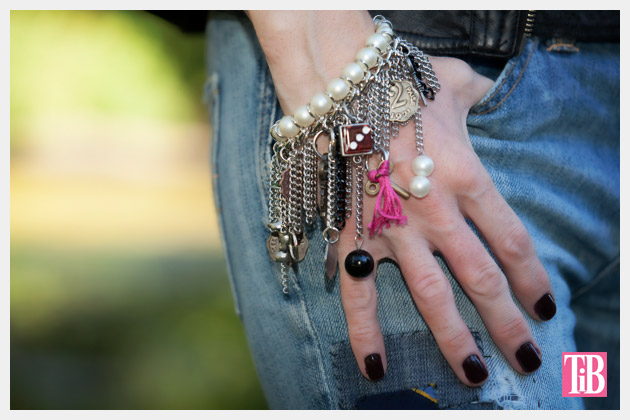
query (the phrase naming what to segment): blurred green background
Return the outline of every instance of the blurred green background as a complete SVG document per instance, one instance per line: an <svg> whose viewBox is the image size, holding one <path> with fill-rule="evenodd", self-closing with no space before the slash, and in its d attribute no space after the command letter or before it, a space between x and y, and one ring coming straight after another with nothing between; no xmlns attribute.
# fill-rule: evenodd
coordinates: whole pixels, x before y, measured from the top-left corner
<svg viewBox="0 0 630 420"><path fill-rule="evenodd" d="M208 156L210 131L202 98L204 80L204 35L186 35L165 21L142 11L11 11L11 181L11 409L247 409L266 408L239 319L235 315L213 207Z"/></svg>

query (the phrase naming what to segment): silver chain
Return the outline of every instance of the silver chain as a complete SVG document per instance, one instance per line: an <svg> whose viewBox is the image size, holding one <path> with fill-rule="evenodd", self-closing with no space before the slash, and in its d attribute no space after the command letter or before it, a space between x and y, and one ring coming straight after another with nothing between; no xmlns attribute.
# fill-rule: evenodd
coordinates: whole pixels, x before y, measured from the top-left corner
<svg viewBox="0 0 630 420"><path fill-rule="evenodd" d="M356 172L355 177L355 193L356 209L355 207L356 215L356 227L355 244L359 250L363 242L363 190L364 168L364 161L362 156L355 156L353 160L354 165L353 165Z"/></svg>
<svg viewBox="0 0 630 420"><path fill-rule="evenodd" d="M288 273L288 265L284 263L281 263L281 270L282 288L282 292L285 294L289 294Z"/></svg>
<svg viewBox="0 0 630 420"><path fill-rule="evenodd" d="M281 162L280 153L276 153L272 159L272 166L270 176L270 187L269 194L270 198L269 207L269 218L270 222L276 222L280 221L284 224L286 220L284 209L286 209L286 200L281 193L281 188L280 184L282 176L282 172L286 169L286 163Z"/></svg>
<svg viewBox="0 0 630 420"><path fill-rule="evenodd" d="M353 180L353 166L349 160L346 164L346 173L345 196L345 218L347 219L351 217L352 213L352 200L353 184L352 186Z"/></svg>
<svg viewBox="0 0 630 420"><path fill-rule="evenodd" d="M381 120L383 124L381 135L384 146L383 149L389 153L389 149L391 126L390 116L389 97L389 87L387 78L382 77L381 81L380 96L380 106Z"/></svg>
<svg viewBox="0 0 630 420"><path fill-rule="evenodd" d="M419 107L417 112L415 115L415 126L416 148L419 155L423 155L424 151L423 132L421 112L421 108Z"/></svg>
<svg viewBox="0 0 630 420"><path fill-rule="evenodd" d="M327 188L326 225L326 229L335 229L335 215L334 211L336 207L336 172L337 166L335 157L335 153L331 150L328 154Z"/></svg>
<svg viewBox="0 0 630 420"><path fill-rule="evenodd" d="M315 222L317 214L316 210L317 204L317 159L315 151L310 143L307 142L304 147L304 153L305 157L304 162L304 201L305 221L308 225L312 225Z"/></svg>
<svg viewBox="0 0 630 420"><path fill-rule="evenodd" d="M302 184L302 170L301 166L303 161L301 157L302 153L300 149L296 149L291 153L289 169L289 213L288 228L290 233L298 234L302 232L301 213L301 200L303 191Z"/></svg>

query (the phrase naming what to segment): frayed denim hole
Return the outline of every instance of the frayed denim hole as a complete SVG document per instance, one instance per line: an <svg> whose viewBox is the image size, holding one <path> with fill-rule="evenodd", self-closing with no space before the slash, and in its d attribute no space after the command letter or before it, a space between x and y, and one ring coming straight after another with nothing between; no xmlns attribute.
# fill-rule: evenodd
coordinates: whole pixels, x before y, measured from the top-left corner
<svg viewBox="0 0 630 420"><path fill-rule="evenodd" d="M461 383L442 355L430 331L412 331L400 334L384 335L388 370L383 379L378 382L372 382L363 377L355 359L349 341L343 341L330 345L330 352L340 408L347 409L355 409L358 399L372 395L423 387L435 384L439 408L466 405L480 401L481 390L476 387L469 387Z"/></svg>

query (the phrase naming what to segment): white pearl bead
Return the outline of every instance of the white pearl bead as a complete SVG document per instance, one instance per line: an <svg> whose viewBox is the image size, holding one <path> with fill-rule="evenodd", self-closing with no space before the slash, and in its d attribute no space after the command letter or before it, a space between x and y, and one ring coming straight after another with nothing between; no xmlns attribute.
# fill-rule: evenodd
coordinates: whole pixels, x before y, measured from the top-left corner
<svg viewBox="0 0 630 420"><path fill-rule="evenodd" d="M307 127L311 125L315 120L313 116L309 113L306 105L303 105L296 110L294 114L294 118L298 125L302 127Z"/></svg>
<svg viewBox="0 0 630 420"><path fill-rule="evenodd" d="M356 60L360 61L366 64L370 68L374 67L377 63L379 55L378 50L372 47L365 47L358 51L356 56Z"/></svg>
<svg viewBox="0 0 630 420"><path fill-rule="evenodd" d="M293 137L298 134L299 128L294 122L290 116L284 116L280 121L279 126L279 130L282 136L289 138Z"/></svg>
<svg viewBox="0 0 630 420"><path fill-rule="evenodd" d="M421 198L425 197L430 192L431 186L429 179L423 176L416 176L410 181L409 188L410 192L414 197Z"/></svg>
<svg viewBox="0 0 630 420"><path fill-rule="evenodd" d="M434 163L430 157L426 155L419 155L413 160L412 167L414 173L419 176L430 176L434 169Z"/></svg>
<svg viewBox="0 0 630 420"><path fill-rule="evenodd" d="M375 48L381 52L381 54L385 54L389 49L389 44L387 39L383 36L375 33L369 36L366 42L367 46Z"/></svg>
<svg viewBox="0 0 630 420"><path fill-rule="evenodd" d="M355 84L360 83L363 79L365 74L363 68L357 63L350 63L345 67L343 71L343 75L347 77Z"/></svg>
<svg viewBox="0 0 630 420"><path fill-rule="evenodd" d="M331 94L334 100L338 101L343 99L349 94L350 88L348 84L344 80L339 78L335 78L328 83L327 90Z"/></svg>
<svg viewBox="0 0 630 420"><path fill-rule="evenodd" d="M386 34L393 36L393 31L392 26L385 22L382 22L377 25L376 33L381 35Z"/></svg>
<svg viewBox="0 0 630 420"><path fill-rule="evenodd" d="M333 103L329 96L324 93L316 93L312 98L310 104L310 109L313 114L319 116L326 114L331 108Z"/></svg>
<svg viewBox="0 0 630 420"><path fill-rule="evenodd" d="M378 34L382 36L387 40L388 44L390 44L392 43L393 39L393 34L388 33L384 32L380 32L382 33ZM391 44L390 46L391 49Z"/></svg>

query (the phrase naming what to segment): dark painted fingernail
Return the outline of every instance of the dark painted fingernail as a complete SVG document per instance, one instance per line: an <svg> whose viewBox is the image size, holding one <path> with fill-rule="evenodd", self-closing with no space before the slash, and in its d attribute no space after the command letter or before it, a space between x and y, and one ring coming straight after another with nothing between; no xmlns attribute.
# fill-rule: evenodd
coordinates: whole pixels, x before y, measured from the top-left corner
<svg viewBox="0 0 630 420"><path fill-rule="evenodd" d="M488 372L486 368L479 358L476 354L472 354L465 359L463 363L463 367L466 377L471 383L475 384L483 382L488 376Z"/></svg>
<svg viewBox="0 0 630 420"><path fill-rule="evenodd" d="M538 300L534 306L534 310L541 320L545 321L549 320L555 316L556 310L556 306L554 298L551 294L547 293Z"/></svg>
<svg viewBox="0 0 630 420"><path fill-rule="evenodd" d="M375 353L368 355L365 359L366 371L370 380L374 381L378 381L384 377L384 370L380 354Z"/></svg>
<svg viewBox="0 0 630 420"><path fill-rule="evenodd" d="M542 364L542 360L539 354L536 349L531 342L527 342L520 346L520 347L516 352L516 357L521 367L525 372L529 373L533 372L539 368Z"/></svg>

